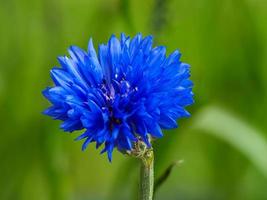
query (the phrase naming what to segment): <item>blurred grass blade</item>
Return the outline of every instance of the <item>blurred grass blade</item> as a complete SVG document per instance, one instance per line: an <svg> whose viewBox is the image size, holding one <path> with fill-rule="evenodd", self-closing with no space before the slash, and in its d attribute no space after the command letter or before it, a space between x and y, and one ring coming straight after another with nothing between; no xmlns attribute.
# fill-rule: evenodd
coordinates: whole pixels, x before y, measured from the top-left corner
<svg viewBox="0 0 267 200"><path fill-rule="evenodd" d="M135 30L133 22L131 17L130 8L130 4L129 0L121 0L121 10L123 17L123 18L125 21L130 31L134 32Z"/></svg>
<svg viewBox="0 0 267 200"><path fill-rule="evenodd" d="M166 15L168 13L168 9L167 7L168 1L166 0L154 0L155 4L154 6L154 10L152 14L151 20L152 30L155 34L157 34L162 31L167 22Z"/></svg>
<svg viewBox="0 0 267 200"><path fill-rule="evenodd" d="M161 176L155 180L154 191L155 194L156 192L161 185L167 180L171 173L172 169L176 166L179 166L185 161L181 160L177 160L179 161L175 161L169 165Z"/></svg>
<svg viewBox="0 0 267 200"><path fill-rule="evenodd" d="M263 137L263 133L259 131L252 126L247 123L236 116L222 109L215 106L210 106L205 108L196 115L195 116L195 120L193 123L192 128L198 130L202 130L220 139L225 141L231 145L242 153L267 177L267 140Z"/></svg>

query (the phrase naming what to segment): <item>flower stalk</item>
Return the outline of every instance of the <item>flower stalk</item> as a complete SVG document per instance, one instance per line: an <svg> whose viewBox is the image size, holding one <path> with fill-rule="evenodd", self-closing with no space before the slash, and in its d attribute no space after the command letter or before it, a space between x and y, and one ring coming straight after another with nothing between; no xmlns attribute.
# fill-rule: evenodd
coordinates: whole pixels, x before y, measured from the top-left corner
<svg viewBox="0 0 267 200"><path fill-rule="evenodd" d="M152 200L153 198L153 194L154 188L153 190L154 184L154 159L153 150L151 149L147 149L147 150L143 155L141 158L140 180L140 188L139 190L140 200Z"/></svg>

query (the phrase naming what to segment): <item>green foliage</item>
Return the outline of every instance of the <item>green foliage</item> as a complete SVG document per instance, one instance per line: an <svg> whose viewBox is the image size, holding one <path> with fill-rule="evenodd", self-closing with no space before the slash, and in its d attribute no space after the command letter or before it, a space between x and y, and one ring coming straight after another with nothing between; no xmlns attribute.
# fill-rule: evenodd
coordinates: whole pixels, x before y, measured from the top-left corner
<svg viewBox="0 0 267 200"><path fill-rule="evenodd" d="M81 143L72 141L76 135L70 137L58 129L59 123L40 114L48 104L41 95L41 90L49 84L49 69L57 64L56 56L67 54L66 49L71 43L86 48L90 35L96 43L105 41L111 33L125 32L133 36L137 32L154 35L156 43L167 45L169 53L178 47L183 54L182 60L192 64L192 75L195 85L196 104L190 110L193 117L179 122L180 126L176 131L165 131L165 137L155 143L155 173L158 178L172 161L184 159L185 163L180 167L174 169L166 182L157 192L156 199L183 200L199 199L226 200L260 200L267 199L266 191L267 183L267 162L266 158L267 128L266 120L267 102L267 28L266 24L267 12L267 1L237 0L150 0L146 1L136 0L104 0L94 1L78 0L74 1L36 0L21 1L17 0L7 0L0 3L0 114L1 135L0 144L0 199L25 200L44 200L123 199L130 199L136 194L138 173L137 161L116 153L112 165L91 146L85 153L80 151Z"/></svg>
<svg viewBox="0 0 267 200"><path fill-rule="evenodd" d="M253 127L249 126L249 124L243 121L234 115L228 112L216 107L207 107L195 116L195 123L193 122L192 128L197 130L201 130L206 132L212 135L221 140L225 141L231 145L247 157L259 170L267 179L267 140L260 131L257 130Z"/></svg>

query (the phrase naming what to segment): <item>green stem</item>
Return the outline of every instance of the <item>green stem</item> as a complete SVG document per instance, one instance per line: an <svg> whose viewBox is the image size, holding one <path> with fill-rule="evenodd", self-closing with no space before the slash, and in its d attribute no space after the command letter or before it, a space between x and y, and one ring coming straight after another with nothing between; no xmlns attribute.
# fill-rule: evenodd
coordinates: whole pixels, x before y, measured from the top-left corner
<svg viewBox="0 0 267 200"><path fill-rule="evenodd" d="M140 179L140 200L152 200L153 198L154 177L154 158L153 151L152 149L148 149L141 158L141 162Z"/></svg>

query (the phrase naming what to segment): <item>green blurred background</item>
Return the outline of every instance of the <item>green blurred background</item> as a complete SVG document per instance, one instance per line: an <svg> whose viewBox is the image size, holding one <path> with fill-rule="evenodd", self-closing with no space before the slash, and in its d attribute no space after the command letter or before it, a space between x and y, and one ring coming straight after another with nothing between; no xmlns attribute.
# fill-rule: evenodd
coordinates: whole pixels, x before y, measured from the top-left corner
<svg viewBox="0 0 267 200"><path fill-rule="evenodd" d="M176 130L165 132L165 137L155 143L156 163L155 172L157 177L161 175L166 167L173 161L183 159L184 163L174 169L169 179L156 193L155 199L180 200L267 200L267 122L266 118L267 104L267 0L261 0L96 0L0 0L0 129L0 200L115 200L136 199L138 176L138 163L135 159L127 158L116 152L112 164L91 145L85 152L81 152L81 142L74 142L75 133L69 135L58 129L59 122L42 115L41 111L48 107L48 102L41 96L41 90L52 83L49 76L49 69L57 64L56 57L67 53L68 46L73 44L86 48L89 37L93 36L95 44L106 41L111 34L123 32L132 36L138 32L154 35L155 43L166 45L170 53L178 47L183 54L182 60L191 64L196 104L189 108L192 118L179 120L180 127Z"/></svg>

